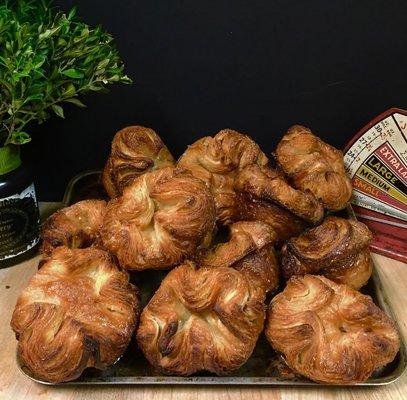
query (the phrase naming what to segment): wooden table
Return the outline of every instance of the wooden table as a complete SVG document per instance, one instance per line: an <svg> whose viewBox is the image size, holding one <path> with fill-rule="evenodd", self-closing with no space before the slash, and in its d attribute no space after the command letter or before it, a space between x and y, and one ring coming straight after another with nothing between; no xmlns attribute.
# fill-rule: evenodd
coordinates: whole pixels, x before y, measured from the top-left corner
<svg viewBox="0 0 407 400"><path fill-rule="evenodd" d="M56 387L46 386L33 382L21 374L17 367L15 360L16 341L9 324L14 306L18 295L36 269L39 258L38 256L30 260L9 268L0 271L0 400L41 399L50 399L55 400L64 399L75 400L96 399L100 400L109 399L144 399L148 400L163 399L189 400L196 399L205 400L210 399L253 400L267 399L314 400L323 399L392 400L407 400L407 372L396 382L386 386L371 388L342 388L270 387L251 387L157 386L120 386L116 387L106 386L87 387L83 386ZM407 265L379 255L373 255L374 261L402 331L403 337L407 336ZM55 205L48 204L42 207L45 212L49 211L51 207L55 209Z"/></svg>

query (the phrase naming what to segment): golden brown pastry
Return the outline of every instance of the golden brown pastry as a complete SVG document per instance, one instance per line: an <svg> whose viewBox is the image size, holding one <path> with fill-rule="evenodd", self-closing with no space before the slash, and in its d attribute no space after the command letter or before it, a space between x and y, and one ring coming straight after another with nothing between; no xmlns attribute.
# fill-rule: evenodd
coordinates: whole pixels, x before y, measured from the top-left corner
<svg viewBox="0 0 407 400"><path fill-rule="evenodd" d="M229 241L219 244L207 252L200 262L200 266L209 268L222 267L232 267L243 272L248 277L259 282L259 285L264 285L264 290L273 292L278 288L279 280L279 268L275 252L273 245L277 239L275 233L268 225L258 221L243 221L237 222L229 226L230 236Z"/></svg>
<svg viewBox="0 0 407 400"><path fill-rule="evenodd" d="M111 153L106 163L102 176L103 184L109 196L112 198L120 196L124 188L140 175L148 171L154 170L173 165L174 160L171 154L158 135L152 129L139 126L129 126L117 132L113 139L111 149Z"/></svg>
<svg viewBox="0 0 407 400"><path fill-rule="evenodd" d="M258 337L263 328L265 313L264 299L265 295L262 285L258 285L242 271L227 267L197 269L193 263L188 261L169 272L162 282L159 288L143 311L137 333L137 341L144 354L151 364L167 374L180 375L188 375L204 370L221 375L226 374L241 366L252 353Z"/></svg>
<svg viewBox="0 0 407 400"><path fill-rule="evenodd" d="M284 277L288 279L293 275L316 274L323 275L336 282L345 284L357 290L366 284L372 273L372 264L369 249L369 243L372 239L372 235L367 226L360 222L341 218L329 215L320 226L311 229L297 237L290 239L281 249L281 266Z"/></svg>
<svg viewBox="0 0 407 400"><path fill-rule="evenodd" d="M69 249L65 247L58 247L30 280L28 285L19 296L11 321L11 325L18 340L18 350L21 360L36 378L51 382L61 382L77 379L86 367L104 368L115 363L127 347L136 324L139 308L136 290L129 282L128 274L120 269L107 252L95 248L79 249Z"/></svg>
<svg viewBox="0 0 407 400"><path fill-rule="evenodd" d="M59 246L66 246L70 248L80 248L89 247L93 245L98 245L100 240L99 233L103 222L103 218L106 208L106 202L102 200L84 200L73 205L59 210L49 217L44 223L42 227L42 245L40 249L41 254L50 255L54 249Z"/></svg>
<svg viewBox="0 0 407 400"><path fill-rule="evenodd" d="M109 202L105 216L101 234L105 248L115 255L123 267L132 270L157 269L165 269L180 263L184 258L192 256L199 246L206 242L208 237L212 233L215 223L215 209L213 197L204 182L196 178L188 171L178 168L168 167L155 171L146 173L134 180L132 184L125 188L122 196Z"/></svg>
<svg viewBox="0 0 407 400"><path fill-rule="evenodd" d="M356 290L358 290L367 283L372 273L373 265L369 249L367 248L361 251L354 259L350 259L342 265L337 264L323 271L322 275L338 283L345 284Z"/></svg>
<svg viewBox="0 0 407 400"><path fill-rule="evenodd" d="M276 156L279 164L291 180L294 187L303 191L307 189L311 191L317 198L321 199L327 209L332 211L336 211L345 208L352 194L352 184L345 172L342 152L327 144L312 133L310 129L299 125L295 125L288 130L278 145L276 152Z"/></svg>
<svg viewBox="0 0 407 400"><path fill-rule="evenodd" d="M392 361L399 350L399 337L394 324L388 316L373 303L372 299L344 285L337 284L322 276L305 275L291 277L284 291L273 298L269 308L265 331L266 336L275 350L282 353L288 366L295 371L316 382L338 384L347 384L365 381L377 369Z"/></svg>
<svg viewBox="0 0 407 400"><path fill-rule="evenodd" d="M320 201L309 191L302 192L291 187L284 177L279 171L253 164L246 167L236 177L234 186L237 194L237 202L238 206L234 218L242 220L257 220L265 222L275 230L278 240L282 241L303 231L308 223L316 224L322 220L324 214L324 210Z"/></svg>
<svg viewBox="0 0 407 400"><path fill-rule="evenodd" d="M205 137L200 139L188 147L177 163L178 166L189 170L198 178L204 181L214 195L218 219L221 224L227 225L231 222L233 214L235 210L235 192L233 187L235 177L238 171L250 164L267 165L268 159L258 146L250 137L230 129L224 129L218 133L213 137Z"/></svg>

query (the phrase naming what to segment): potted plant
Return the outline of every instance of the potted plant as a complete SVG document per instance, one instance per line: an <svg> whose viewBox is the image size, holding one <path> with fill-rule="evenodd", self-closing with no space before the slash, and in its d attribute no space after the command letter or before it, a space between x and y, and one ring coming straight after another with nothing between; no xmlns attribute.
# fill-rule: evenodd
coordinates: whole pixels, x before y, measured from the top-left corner
<svg viewBox="0 0 407 400"><path fill-rule="evenodd" d="M124 73L124 69L111 36L100 27L92 28L77 18L75 8L66 14L56 9L50 0L6 0L0 7L0 267L19 261L22 255L34 250L39 240L39 215L33 182L28 169L20 161L20 147L31 140L28 130L32 123L42 123L54 114L64 119L63 103L71 103L80 107L85 107L79 98L83 93L105 91L106 86L115 82L130 83L131 81Z"/></svg>

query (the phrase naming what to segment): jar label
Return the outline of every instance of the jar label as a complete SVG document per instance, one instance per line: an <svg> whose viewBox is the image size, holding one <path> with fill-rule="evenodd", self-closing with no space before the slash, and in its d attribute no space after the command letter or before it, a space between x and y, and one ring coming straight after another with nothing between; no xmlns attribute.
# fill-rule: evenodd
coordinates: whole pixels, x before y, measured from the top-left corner
<svg viewBox="0 0 407 400"><path fill-rule="evenodd" d="M37 200L33 183L19 194L15 194L9 197L0 199L0 260L3 260L20 255L35 246L39 241L39 214Z"/></svg>

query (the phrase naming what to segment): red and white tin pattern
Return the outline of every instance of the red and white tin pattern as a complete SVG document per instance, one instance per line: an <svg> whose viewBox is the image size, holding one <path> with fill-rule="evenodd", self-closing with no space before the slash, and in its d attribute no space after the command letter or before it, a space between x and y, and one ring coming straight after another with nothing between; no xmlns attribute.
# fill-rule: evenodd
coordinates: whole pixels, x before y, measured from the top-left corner
<svg viewBox="0 0 407 400"><path fill-rule="evenodd" d="M393 108L380 115L359 131L346 146L344 157L345 167L352 180L354 190L352 201L357 217L367 224L374 233L374 239L371 246L374 251L402 261L407 262L407 111Z"/></svg>

